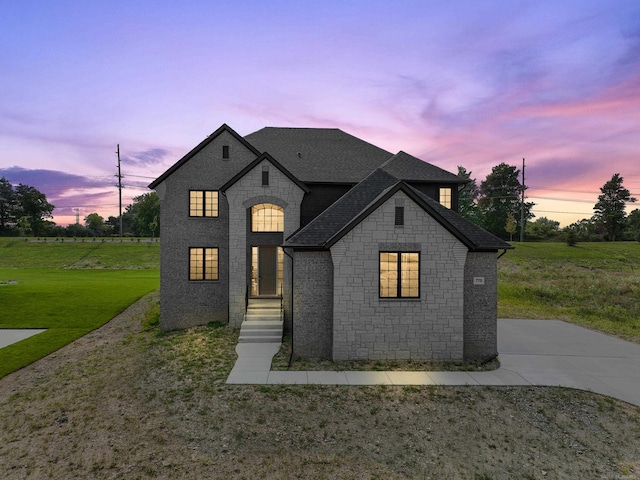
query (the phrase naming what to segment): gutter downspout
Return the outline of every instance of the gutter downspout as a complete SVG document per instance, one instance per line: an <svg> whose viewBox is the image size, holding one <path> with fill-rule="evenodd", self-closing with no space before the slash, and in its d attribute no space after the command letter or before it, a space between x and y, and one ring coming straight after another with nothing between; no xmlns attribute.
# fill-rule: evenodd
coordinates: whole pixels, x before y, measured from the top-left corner
<svg viewBox="0 0 640 480"><path fill-rule="evenodd" d="M291 351L288 363L288 367L291 367L293 357L294 345L294 312L293 314L294 308L293 301L294 279L294 260L292 256L287 251L283 246L283 251L291 260L292 265L291 266L291 290L290 294L291 298Z"/></svg>
<svg viewBox="0 0 640 480"><path fill-rule="evenodd" d="M503 249L502 253L497 257L497 261L498 260L507 253L507 249Z"/></svg>

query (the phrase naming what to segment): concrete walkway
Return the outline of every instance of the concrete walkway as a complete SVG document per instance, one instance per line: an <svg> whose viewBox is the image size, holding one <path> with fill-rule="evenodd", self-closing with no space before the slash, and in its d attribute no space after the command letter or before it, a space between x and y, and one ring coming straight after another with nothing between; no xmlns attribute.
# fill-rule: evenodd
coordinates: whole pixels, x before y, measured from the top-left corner
<svg viewBox="0 0 640 480"><path fill-rule="evenodd" d="M336 385L481 385L560 386L585 390L603 394L640 406L640 346L623 340L560 321L546 320L499 320L498 324L500 369L487 372L408 372L394 371L382 372L360 371L270 371L272 357L279 349L279 344L239 344L236 348L238 359L227 380L227 384L313 384Z"/></svg>
<svg viewBox="0 0 640 480"><path fill-rule="evenodd" d="M0 348L3 348L7 346L25 339L37 334L44 332L47 329L0 329Z"/></svg>

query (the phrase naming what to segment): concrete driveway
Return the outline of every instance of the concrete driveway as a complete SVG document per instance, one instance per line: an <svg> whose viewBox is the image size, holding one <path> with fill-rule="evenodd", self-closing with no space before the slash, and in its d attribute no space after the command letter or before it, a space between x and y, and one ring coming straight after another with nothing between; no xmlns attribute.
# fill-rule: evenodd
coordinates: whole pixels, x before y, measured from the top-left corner
<svg viewBox="0 0 640 480"><path fill-rule="evenodd" d="M617 338L564 322L553 320L511 320L505 319L498 322L498 348L501 366L499 370L514 372L532 385L561 386L587 390L611 396L640 406L640 345L624 341Z"/></svg>
<svg viewBox="0 0 640 480"><path fill-rule="evenodd" d="M640 346L623 340L560 321L550 320L505 320L498 320L498 348L501 367L495 371L479 372L323 371L270 371L271 359L278 350L279 344L244 343L237 346L238 359L227 380L228 384L314 384L337 385L481 385L562 386L601 393L640 406Z"/></svg>

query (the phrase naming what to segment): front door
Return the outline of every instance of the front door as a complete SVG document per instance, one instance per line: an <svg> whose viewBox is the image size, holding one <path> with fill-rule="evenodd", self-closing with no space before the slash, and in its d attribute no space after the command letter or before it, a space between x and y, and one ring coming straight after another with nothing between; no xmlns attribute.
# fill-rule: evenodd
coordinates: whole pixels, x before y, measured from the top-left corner
<svg viewBox="0 0 640 480"><path fill-rule="evenodd" d="M260 296L277 294L277 283L278 265L277 246L260 246L258 249L258 270L259 274L258 289L258 293Z"/></svg>

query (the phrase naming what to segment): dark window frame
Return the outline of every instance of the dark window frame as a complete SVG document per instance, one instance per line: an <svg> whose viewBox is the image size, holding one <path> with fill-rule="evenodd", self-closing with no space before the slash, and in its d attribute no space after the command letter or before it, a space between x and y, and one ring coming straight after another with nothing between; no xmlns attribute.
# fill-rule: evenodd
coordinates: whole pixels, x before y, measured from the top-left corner
<svg viewBox="0 0 640 480"><path fill-rule="evenodd" d="M223 145L222 148L222 158L225 159L229 159L230 157L230 149L229 145Z"/></svg>
<svg viewBox="0 0 640 480"><path fill-rule="evenodd" d="M189 190L189 204L188 209L190 218L215 218L219 217L219 192L216 190ZM202 203L201 208L200 206L196 215L192 214L192 192L201 193L202 195ZM207 215L208 204L207 201L207 193L216 193L216 198L215 215Z"/></svg>
<svg viewBox="0 0 640 480"><path fill-rule="evenodd" d="M263 172L262 170L262 186L269 186L269 172L268 170L264 170Z"/></svg>
<svg viewBox="0 0 640 480"><path fill-rule="evenodd" d="M219 247L213 247L188 247L188 280L191 282L212 282L219 281L220 277L220 251ZM207 250L216 250L215 278L207 278L207 267L206 256ZM192 254L195 250L199 251L201 264L198 265L198 270L194 272L192 263L193 261ZM195 274L199 274L199 278L193 278Z"/></svg>
<svg viewBox="0 0 640 480"><path fill-rule="evenodd" d="M453 208L453 188L449 186L440 186L438 189L438 202L446 208L451 209Z"/></svg>
<svg viewBox="0 0 640 480"><path fill-rule="evenodd" d="M378 280L379 286L378 291L380 300L396 300L421 299L421 251L391 251L385 250L383 251L379 251L378 264ZM396 266L397 278L396 292L395 296L382 296L382 271L381 266L383 254L397 254L397 262ZM402 295L402 281L403 277L402 262L402 254L416 254L418 267L417 274L417 295Z"/></svg>

